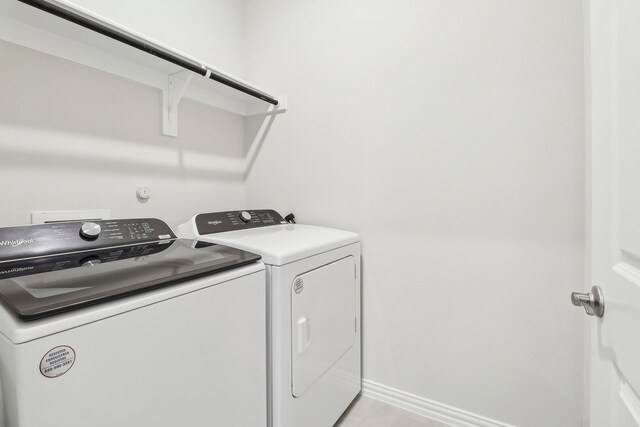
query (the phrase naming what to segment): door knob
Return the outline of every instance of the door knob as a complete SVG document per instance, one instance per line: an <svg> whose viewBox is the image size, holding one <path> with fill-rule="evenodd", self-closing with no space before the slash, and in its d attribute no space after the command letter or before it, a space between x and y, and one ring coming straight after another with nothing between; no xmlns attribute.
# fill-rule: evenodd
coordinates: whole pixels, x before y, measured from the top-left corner
<svg viewBox="0 0 640 427"><path fill-rule="evenodd" d="M591 316L602 317L604 313L604 297L601 288L597 286L593 286L590 293L571 292L571 301L574 306L583 306L587 314Z"/></svg>

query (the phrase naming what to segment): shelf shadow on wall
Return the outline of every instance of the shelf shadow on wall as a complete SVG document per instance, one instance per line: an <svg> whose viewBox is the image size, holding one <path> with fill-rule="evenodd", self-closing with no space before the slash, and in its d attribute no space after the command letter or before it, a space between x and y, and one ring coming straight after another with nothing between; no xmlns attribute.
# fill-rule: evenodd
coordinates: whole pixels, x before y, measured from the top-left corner
<svg viewBox="0 0 640 427"><path fill-rule="evenodd" d="M65 167L95 169L122 172L142 170L163 175L167 173L206 178L244 178L248 153L254 159L274 119L270 116L267 126L255 128L244 123L255 120L186 99L181 102L179 133L177 138L162 135L161 92L157 89L106 73L85 67L5 42L0 42L0 57L9 57L0 82L0 125L4 128L0 134L1 163L20 161L48 168ZM47 78L43 79L40 72L47 69ZM246 140L257 143L247 147ZM14 133L18 128L24 131Z"/></svg>
<svg viewBox="0 0 640 427"><path fill-rule="evenodd" d="M83 147L83 140L89 136L78 134L64 134L45 129L5 126L2 132L2 140L0 144L0 164L4 167L19 166L24 172L32 170L34 175L46 178L46 171L81 171L89 173L99 171L110 174L152 175L162 177L169 175L177 177L231 181L243 180L245 163L244 158L229 158L188 151L173 147L166 147L154 150L153 155L148 155L148 148L126 141L116 141L90 136L92 145Z"/></svg>
<svg viewBox="0 0 640 427"><path fill-rule="evenodd" d="M264 117L259 116L253 117L247 117L245 120L245 143L247 147L245 162L245 172L244 177L247 178L253 168L258 156L275 120L276 114Z"/></svg>

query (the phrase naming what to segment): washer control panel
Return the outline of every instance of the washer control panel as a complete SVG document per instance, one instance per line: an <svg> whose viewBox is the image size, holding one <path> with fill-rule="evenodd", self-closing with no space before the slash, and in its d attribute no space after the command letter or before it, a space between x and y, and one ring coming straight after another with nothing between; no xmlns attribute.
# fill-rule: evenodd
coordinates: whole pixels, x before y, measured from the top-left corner
<svg viewBox="0 0 640 427"><path fill-rule="evenodd" d="M91 249L98 249L131 244L176 239L175 235L169 226L163 221L152 218L142 219L125 219L59 222L35 225L0 228L0 262Z"/></svg>
<svg viewBox="0 0 640 427"><path fill-rule="evenodd" d="M266 210L248 210L219 212L205 213L197 215L195 219L197 229L199 234L203 235L238 230L277 225L287 223L281 215L273 210L264 209Z"/></svg>

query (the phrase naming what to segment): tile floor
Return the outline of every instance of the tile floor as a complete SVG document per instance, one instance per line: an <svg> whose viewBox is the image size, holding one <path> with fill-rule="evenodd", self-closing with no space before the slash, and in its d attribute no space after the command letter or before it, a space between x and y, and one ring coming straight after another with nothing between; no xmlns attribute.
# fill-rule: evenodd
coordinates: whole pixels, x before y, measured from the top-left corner
<svg viewBox="0 0 640 427"><path fill-rule="evenodd" d="M448 427L448 425L422 417L376 400L365 397L359 396L338 421L334 427L436 427Z"/></svg>

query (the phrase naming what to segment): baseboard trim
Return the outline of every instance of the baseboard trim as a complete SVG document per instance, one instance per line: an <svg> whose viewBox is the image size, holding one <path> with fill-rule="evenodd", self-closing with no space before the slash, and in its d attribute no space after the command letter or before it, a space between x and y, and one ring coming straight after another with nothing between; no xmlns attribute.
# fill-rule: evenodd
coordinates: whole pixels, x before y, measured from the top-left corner
<svg viewBox="0 0 640 427"><path fill-rule="evenodd" d="M399 408L454 427L514 427L514 426L494 420L438 402L431 400L403 391L370 380L362 379L362 395L370 398L375 399Z"/></svg>

